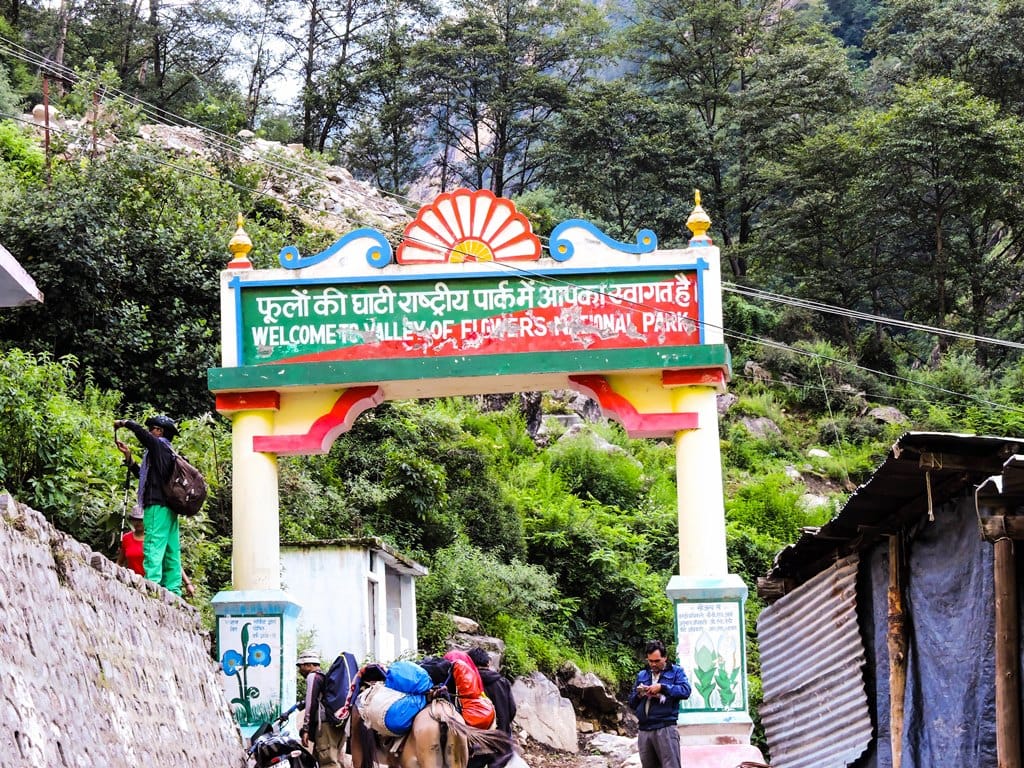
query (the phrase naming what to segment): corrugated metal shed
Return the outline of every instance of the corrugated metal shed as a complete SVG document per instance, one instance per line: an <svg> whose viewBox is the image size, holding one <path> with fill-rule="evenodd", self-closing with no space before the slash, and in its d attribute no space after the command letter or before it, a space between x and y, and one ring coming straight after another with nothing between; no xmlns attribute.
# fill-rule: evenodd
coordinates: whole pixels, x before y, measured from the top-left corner
<svg viewBox="0 0 1024 768"><path fill-rule="evenodd" d="M941 433L909 432L900 437L872 477L854 492L838 515L820 529L804 532L796 543L778 552L767 581L785 582L787 591L809 579L839 559L851 553L862 551L881 536L895 531L928 513L930 500L936 504L970 486L979 484L992 475L999 474L1008 458L1017 453L1024 453L1024 439Z"/></svg>
<svg viewBox="0 0 1024 768"><path fill-rule="evenodd" d="M843 768L856 760L868 748L872 735L871 716L862 672L866 659L856 615L856 582L859 559L855 554L834 564L762 612L757 622L764 701L760 714L771 748L774 768Z"/></svg>

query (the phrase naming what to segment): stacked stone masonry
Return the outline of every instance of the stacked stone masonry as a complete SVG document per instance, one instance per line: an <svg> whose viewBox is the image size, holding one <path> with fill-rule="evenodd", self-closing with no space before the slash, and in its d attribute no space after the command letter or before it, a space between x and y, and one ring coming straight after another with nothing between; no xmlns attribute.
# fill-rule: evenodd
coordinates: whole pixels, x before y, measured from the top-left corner
<svg viewBox="0 0 1024 768"><path fill-rule="evenodd" d="M56 768L137 768L141 766L243 766L245 761L241 734L233 721L218 678L218 668L209 656L209 636L201 629L198 612L175 595L125 569L52 527L41 514L0 494L0 754L4 765Z"/></svg>

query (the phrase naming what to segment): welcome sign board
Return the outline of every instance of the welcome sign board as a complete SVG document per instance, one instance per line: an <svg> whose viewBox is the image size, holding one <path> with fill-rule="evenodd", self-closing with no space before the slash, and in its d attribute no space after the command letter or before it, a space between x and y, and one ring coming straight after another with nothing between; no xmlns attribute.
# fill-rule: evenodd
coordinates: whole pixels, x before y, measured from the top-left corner
<svg viewBox="0 0 1024 768"><path fill-rule="evenodd" d="M729 365L719 328L706 325L705 287L711 267L698 248L658 252L655 234L643 229L634 243L617 242L584 220L565 221L553 231L546 249L515 205L488 192L455 191L424 207L406 230L395 253L384 234L368 228L351 232L317 255L302 256L294 246L281 250L279 269L226 272L224 288L224 367L210 371L211 390L220 391L298 385L306 378L317 383L381 382L393 371L397 377L422 379L526 373L535 367L548 372L670 368ZM715 346L696 355L681 350ZM720 299L711 316L720 316Z"/></svg>
<svg viewBox="0 0 1024 768"><path fill-rule="evenodd" d="M695 271L680 271L667 276L658 272L631 272L608 276L578 276L570 283L541 276L498 279L492 276L400 281L395 283L243 284L238 293L242 329L241 360L247 366L275 362L301 362L516 352L523 353L700 344L700 322Z"/></svg>

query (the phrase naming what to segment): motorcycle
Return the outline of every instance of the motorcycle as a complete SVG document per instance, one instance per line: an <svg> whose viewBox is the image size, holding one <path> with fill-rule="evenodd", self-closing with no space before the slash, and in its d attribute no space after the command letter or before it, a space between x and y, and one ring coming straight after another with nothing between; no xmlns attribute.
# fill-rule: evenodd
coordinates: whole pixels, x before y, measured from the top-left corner
<svg viewBox="0 0 1024 768"><path fill-rule="evenodd" d="M262 725L253 733L247 753L248 758L253 761L255 768L317 768L317 761L295 736L280 731L281 727L295 711L300 710L304 707L304 701L299 701L275 719Z"/></svg>

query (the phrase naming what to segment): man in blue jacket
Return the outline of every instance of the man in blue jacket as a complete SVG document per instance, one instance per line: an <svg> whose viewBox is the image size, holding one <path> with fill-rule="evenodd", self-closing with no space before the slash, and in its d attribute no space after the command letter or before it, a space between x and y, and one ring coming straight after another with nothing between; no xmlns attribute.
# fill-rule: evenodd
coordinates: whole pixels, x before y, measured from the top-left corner
<svg viewBox="0 0 1024 768"><path fill-rule="evenodd" d="M645 649L648 667L638 674L635 687L629 698L629 705L637 715L639 726L638 747L642 768L681 768L680 745L677 723L680 702L690 697L691 687L683 669L668 660L664 643L656 640L647 643Z"/></svg>

